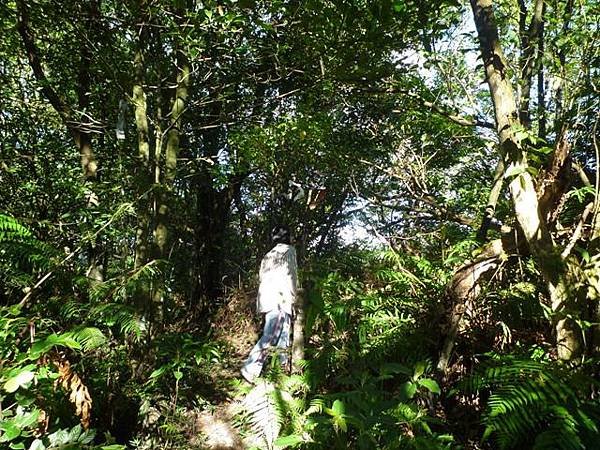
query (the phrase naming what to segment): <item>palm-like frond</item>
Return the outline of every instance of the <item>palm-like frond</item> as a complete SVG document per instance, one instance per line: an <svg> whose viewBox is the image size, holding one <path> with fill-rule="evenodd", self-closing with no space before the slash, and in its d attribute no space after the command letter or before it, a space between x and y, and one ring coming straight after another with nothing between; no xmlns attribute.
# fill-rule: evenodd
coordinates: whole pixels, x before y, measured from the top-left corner
<svg viewBox="0 0 600 450"><path fill-rule="evenodd" d="M32 237L31 231L21 224L15 219L13 217L2 214L0 214L0 242L5 241L9 241L19 239L27 239Z"/></svg>
<svg viewBox="0 0 600 450"><path fill-rule="evenodd" d="M64 334L72 338L79 343L84 351L90 351L101 347L107 343L108 339L101 330L95 327L81 327Z"/></svg>
<svg viewBox="0 0 600 450"><path fill-rule="evenodd" d="M275 441L278 436L283 424L283 406L282 391L276 388L274 384L263 380L256 385L246 396L242 404L249 417L251 425L252 432L262 439L267 449L272 449Z"/></svg>
<svg viewBox="0 0 600 450"><path fill-rule="evenodd" d="M35 238L32 232L12 217L0 213L0 262L5 262L21 271L44 270L49 267L51 258L56 252L51 246Z"/></svg>
<svg viewBox="0 0 600 450"><path fill-rule="evenodd" d="M73 321L81 318L87 316L89 310L88 306L78 301L72 300L67 300L60 305L59 311L61 319L68 321Z"/></svg>
<svg viewBox="0 0 600 450"><path fill-rule="evenodd" d="M134 308L128 305L116 303L104 303L91 308L89 314L89 318L109 327L116 326L120 332L137 340L140 339L145 329L145 325L143 321L136 312Z"/></svg>
<svg viewBox="0 0 600 450"><path fill-rule="evenodd" d="M597 384L594 380L572 371L568 371L546 363L509 357L504 358L485 364L483 369L465 382L466 391L472 393L490 393L482 420L485 426L484 439L493 437L500 449L521 448L525 445L537 449L583 449L600 444L600 432L596 424L600 413L600 404L591 400L590 394L592 385Z"/></svg>

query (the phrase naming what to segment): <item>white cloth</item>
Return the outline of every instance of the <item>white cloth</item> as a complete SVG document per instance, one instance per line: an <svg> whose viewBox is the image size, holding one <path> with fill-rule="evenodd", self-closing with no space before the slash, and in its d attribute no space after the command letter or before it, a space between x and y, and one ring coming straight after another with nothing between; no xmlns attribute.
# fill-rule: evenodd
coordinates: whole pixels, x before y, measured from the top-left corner
<svg viewBox="0 0 600 450"><path fill-rule="evenodd" d="M291 316L280 309L269 311L265 316L265 324L262 336L250 353L244 365L241 370L242 376L248 381L252 383L256 377L260 376L261 371L268 356L273 347L277 347L279 359L282 367L286 369L289 359L288 350L290 342L291 320Z"/></svg>
<svg viewBox="0 0 600 450"><path fill-rule="evenodd" d="M296 251L293 246L286 244L278 244L266 254L262 260L259 275L260 284L257 299L257 311L260 313L267 313L275 309L280 309L286 313L291 315L296 295L297 281L297 266Z"/></svg>

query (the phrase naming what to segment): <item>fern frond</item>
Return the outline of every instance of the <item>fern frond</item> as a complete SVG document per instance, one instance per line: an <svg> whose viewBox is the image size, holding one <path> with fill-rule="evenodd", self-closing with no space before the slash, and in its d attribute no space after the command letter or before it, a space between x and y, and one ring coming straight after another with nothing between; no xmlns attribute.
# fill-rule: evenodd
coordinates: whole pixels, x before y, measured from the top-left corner
<svg viewBox="0 0 600 450"><path fill-rule="evenodd" d="M70 300L63 303L60 307L59 311L61 318L67 321L83 317L87 314L87 310L81 302Z"/></svg>
<svg viewBox="0 0 600 450"><path fill-rule="evenodd" d="M104 345L108 342L108 338L102 333L102 331L95 327L83 327L69 332L64 334L72 338L79 343L82 347L85 352L90 351L98 348Z"/></svg>
<svg viewBox="0 0 600 450"><path fill-rule="evenodd" d="M100 323L110 327L114 326L118 327L120 332L137 340L141 339L142 335L145 330L145 325L133 307L117 303L107 303L95 306L90 311L89 316Z"/></svg>
<svg viewBox="0 0 600 450"><path fill-rule="evenodd" d="M47 270L51 264L51 258L56 254L56 250L51 246L35 238L31 231L12 217L0 213L0 262L8 263L9 266L13 266L22 271L26 272L40 270Z"/></svg>
<svg viewBox="0 0 600 450"><path fill-rule="evenodd" d="M551 407L553 419L548 428L536 437L533 450L549 450L559 448L567 450L581 450L586 448L579 436L578 430L577 421L569 412L566 408L558 406Z"/></svg>
<svg viewBox="0 0 600 450"><path fill-rule="evenodd" d="M325 399L321 398L315 398L310 401L309 406L305 413L306 416L313 414L321 414L326 406L326 402Z"/></svg>
<svg viewBox="0 0 600 450"><path fill-rule="evenodd" d="M587 400L592 385L597 383L583 375L543 362L506 357L487 363L481 371L465 382L466 391L470 393L490 392L487 404L482 420L486 428L483 436L484 440L493 436L500 449L520 448L527 446L543 449L579 449L588 447L583 437L596 445L600 440L600 435L594 418L600 411L600 405Z"/></svg>
<svg viewBox="0 0 600 450"><path fill-rule="evenodd" d="M288 392L298 392L307 393L310 389L310 385L307 380L303 375L296 374L290 376L284 377L281 382L282 389Z"/></svg>
<svg viewBox="0 0 600 450"><path fill-rule="evenodd" d="M243 402L244 409L249 414L252 431L263 440L267 448L272 449L282 427L283 421L282 405L278 398L282 394L272 383L265 381L261 381L248 393Z"/></svg>
<svg viewBox="0 0 600 450"><path fill-rule="evenodd" d="M20 224L17 220L10 216L4 214L0 214L0 242L9 241L13 241L17 239L26 239L32 237L31 231L24 226Z"/></svg>
<svg viewBox="0 0 600 450"><path fill-rule="evenodd" d="M28 325L29 321L28 317L21 315L21 308L17 306L12 306L10 307L0 307L0 348L2 348L2 352L11 348L15 345L16 338L21 331Z"/></svg>

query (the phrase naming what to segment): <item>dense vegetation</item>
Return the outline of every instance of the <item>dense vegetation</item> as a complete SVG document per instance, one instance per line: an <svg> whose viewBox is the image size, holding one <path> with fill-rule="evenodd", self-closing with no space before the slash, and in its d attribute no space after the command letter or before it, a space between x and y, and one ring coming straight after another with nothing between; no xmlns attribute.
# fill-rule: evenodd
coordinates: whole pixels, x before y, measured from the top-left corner
<svg viewBox="0 0 600 450"><path fill-rule="evenodd" d="M0 447L15 449L233 448L368 449L592 449L600 447L600 255L600 146L600 3L596 0L471 0L469 4L448 0L423 2L407 0L82 0L7 0L0 9ZM253 308L258 266L269 245L269 229L282 222L291 226L300 261L305 355L288 374L273 360L255 387L241 381L238 371L261 326ZM231 435L230 443L216 440L218 426Z"/></svg>

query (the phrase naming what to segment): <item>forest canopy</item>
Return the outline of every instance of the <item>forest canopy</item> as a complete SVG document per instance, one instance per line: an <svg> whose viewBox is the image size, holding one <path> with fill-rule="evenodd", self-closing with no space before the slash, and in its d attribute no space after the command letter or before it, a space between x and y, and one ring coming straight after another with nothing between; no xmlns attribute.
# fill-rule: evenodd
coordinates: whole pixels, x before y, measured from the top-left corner
<svg viewBox="0 0 600 450"><path fill-rule="evenodd" d="M312 449L592 449L600 447L599 359L600 355L600 3L596 0L432 0L171 0L6 0L0 6L0 447L15 449L198 449L285 448ZM255 305L261 259L271 248L270 231L282 223L290 229L299 269L291 370L270 358L258 383L244 383L238 370L261 330Z"/></svg>

